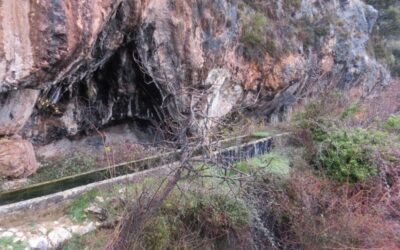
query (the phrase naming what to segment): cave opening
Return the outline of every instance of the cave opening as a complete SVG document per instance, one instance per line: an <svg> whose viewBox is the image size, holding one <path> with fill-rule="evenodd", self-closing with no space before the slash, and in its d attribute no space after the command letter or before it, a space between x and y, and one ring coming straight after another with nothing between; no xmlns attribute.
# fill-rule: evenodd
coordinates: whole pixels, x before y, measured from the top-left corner
<svg viewBox="0 0 400 250"><path fill-rule="evenodd" d="M90 79L86 80L86 84L80 84L80 89L77 94L89 111L89 116L82 120L81 126L89 129L94 125L101 127L108 127L123 123L134 123L140 128L147 129L151 127L153 131L162 122L164 114L161 108L163 99L160 91L153 79L146 72L138 59L138 57L134 41L121 48L100 68L96 71Z"/></svg>
<svg viewBox="0 0 400 250"><path fill-rule="evenodd" d="M99 68L84 79L71 85L63 85L55 86L46 93L46 100L51 100L56 93L62 92L57 101L48 107L40 109L39 114L49 120L59 120L54 123L54 129L48 126L48 132L57 128L57 133L50 132L45 140L41 140L42 145L65 137L76 139L95 134L98 129L105 129L127 123L134 130L140 130L140 134L147 134L149 140L154 141L162 138L162 124L165 117L165 113L162 108L163 98L161 91L150 75L143 69L137 51L135 41L130 41L120 48ZM70 119L77 128L72 134L65 121Z"/></svg>

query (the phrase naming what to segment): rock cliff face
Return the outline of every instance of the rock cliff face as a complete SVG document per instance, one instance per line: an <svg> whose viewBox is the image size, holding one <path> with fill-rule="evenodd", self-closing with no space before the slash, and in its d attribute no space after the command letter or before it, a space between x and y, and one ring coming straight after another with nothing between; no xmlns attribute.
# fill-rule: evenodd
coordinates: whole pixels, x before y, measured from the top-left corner
<svg viewBox="0 0 400 250"><path fill-rule="evenodd" d="M374 8L359 0L338 0L328 1L310 0L296 1L184 0L180 1L158 0L80 0L25 1L2 0L0 7L0 136L9 138L15 135L21 136L37 145L44 145L62 138L88 133L94 129L121 123L139 121L147 126L156 126L166 120L183 119L194 106L203 116L221 117L225 115L238 105L252 107L267 118L295 104L299 98L331 87L343 89L358 97L367 96L376 86L387 84L389 79L386 71L368 52L366 46L378 14Z"/></svg>

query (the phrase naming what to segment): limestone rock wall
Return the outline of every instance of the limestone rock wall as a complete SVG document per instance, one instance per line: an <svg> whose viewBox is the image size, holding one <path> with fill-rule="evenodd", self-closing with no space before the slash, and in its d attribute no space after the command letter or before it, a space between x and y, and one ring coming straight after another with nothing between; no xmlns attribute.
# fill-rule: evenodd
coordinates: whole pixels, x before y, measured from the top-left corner
<svg viewBox="0 0 400 250"><path fill-rule="evenodd" d="M20 135L36 145L48 144L59 139L90 133L93 129L136 120L144 121L147 125L156 126L166 119L182 119L194 105L204 115L224 116L236 106L252 107L266 118L295 104L300 98L333 86L353 93L358 97L365 97L377 86L388 83L388 72L367 51L367 43L378 15L377 11L360 0L334 1L303 0L294 5L292 1L207 0L75 0L55 1L1 0L0 8L0 136ZM253 36L253 40L244 39L243 34L254 29L261 35L261 39Z"/></svg>

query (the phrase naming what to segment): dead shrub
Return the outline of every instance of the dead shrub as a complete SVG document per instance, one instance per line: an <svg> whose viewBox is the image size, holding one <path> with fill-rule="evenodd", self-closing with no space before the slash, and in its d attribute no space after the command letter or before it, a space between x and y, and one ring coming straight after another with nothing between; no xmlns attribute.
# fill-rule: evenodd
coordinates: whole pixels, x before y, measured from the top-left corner
<svg viewBox="0 0 400 250"><path fill-rule="evenodd" d="M279 239L282 249L291 249L295 248L306 249L352 249L356 248L365 249L396 249L398 245L399 234L397 229L399 226L394 217L393 211L387 203L398 204L398 196L391 196L393 200L389 202L382 198L387 196L385 189L378 178L358 185L339 185L335 182L317 177L311 171L303 170L294 170L290 179L283 185L276 187L274 192L270 192L268 198L272 200L270 211L274 220L273 232ZM391 190L398 194L398 190Z"/></svg>

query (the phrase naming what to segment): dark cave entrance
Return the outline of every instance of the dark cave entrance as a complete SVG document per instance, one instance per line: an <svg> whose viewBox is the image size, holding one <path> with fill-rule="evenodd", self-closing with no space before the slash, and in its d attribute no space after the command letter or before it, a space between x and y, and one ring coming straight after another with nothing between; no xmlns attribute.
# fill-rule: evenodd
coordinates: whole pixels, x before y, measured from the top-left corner
<svg viewBox="0 0 400 250"><path fill-rule="evenodd" d="M38 115L43 119L56 121L53 126L48 127L48 132L36 141L41 144L46 144L65 137L76 139L89 135L94 134L96 130L123 124L128 124L137 129L141 130L141 134L148 134L149 139L162 137L162 126L165 116L162 106L163 99L162 92L149 74L146 73L138 58L135 41L131 41L117 51L100 67L81 81L70 85L56 85L46 92L43 99L50 100L61 92L60 96L50 107L38 107ZM60 121L67 115L78 124L78 132L71 134ZM73 105L73 111L68 111L68 107ZM59 112L54 112L55 107Z"/></svg>
<svg viewBox="0 0 400 250"><path fill-rule="evenodd" d="M93 76L83 84L78 84L78 97L82 104L86 107L87 113L81 124L83 128L90 128L94 125L100 127L106 127L116 125L122 123L133 122L140 127L145 128L151 127L156 128L161 123L164 118L164 114L161 108L163 99L160 90L152 78L148 75L140 64L134 42L130 42L125 46L117 51L103 66L93 73Z"/></svg>

